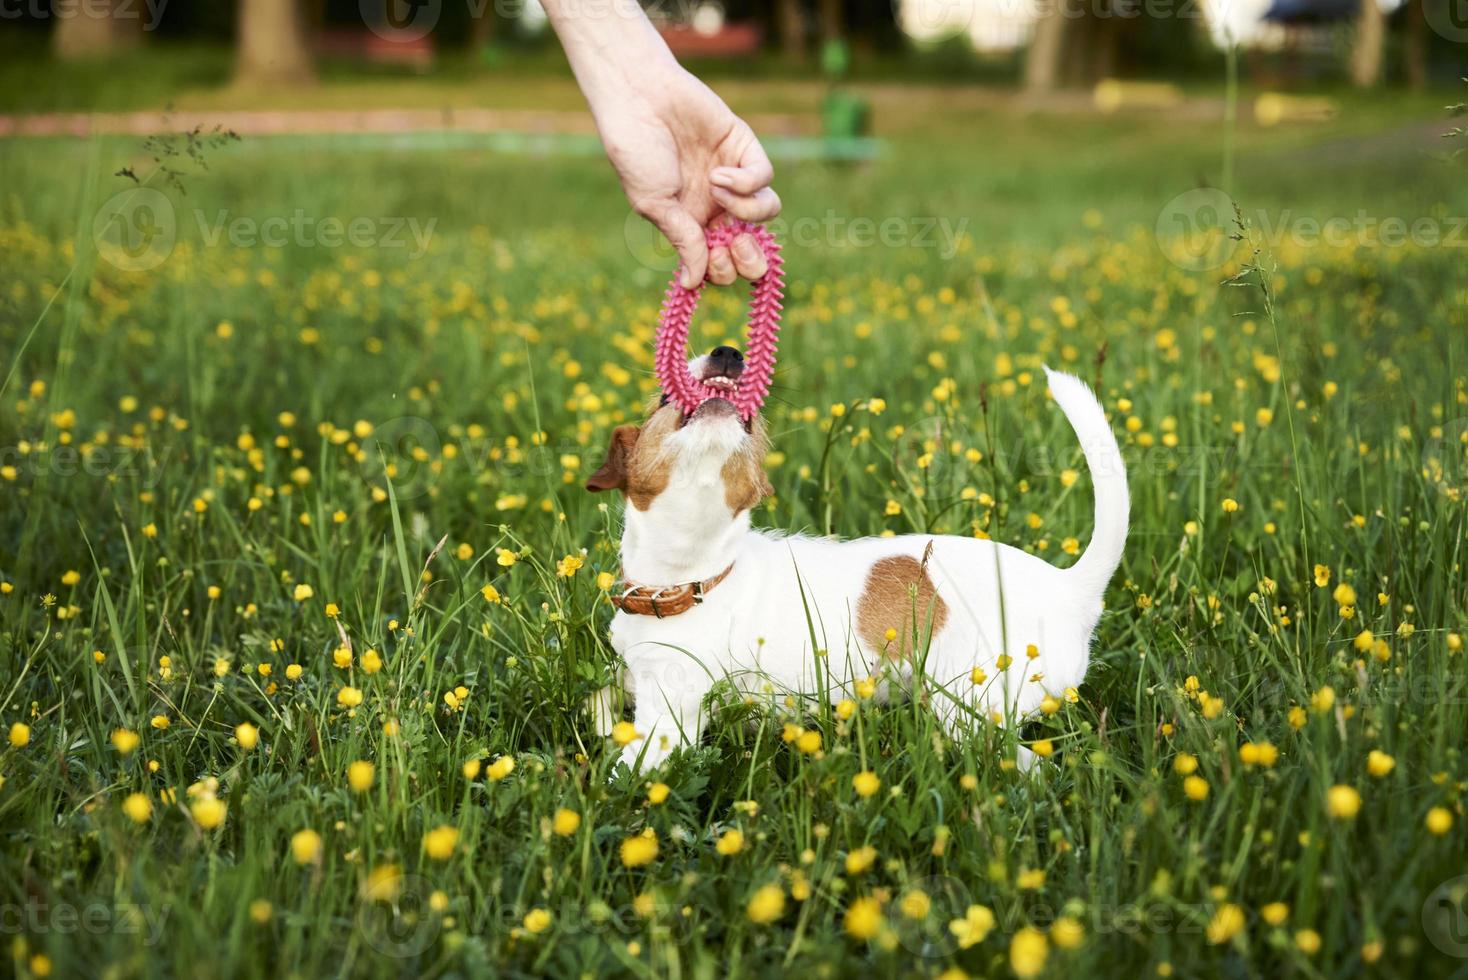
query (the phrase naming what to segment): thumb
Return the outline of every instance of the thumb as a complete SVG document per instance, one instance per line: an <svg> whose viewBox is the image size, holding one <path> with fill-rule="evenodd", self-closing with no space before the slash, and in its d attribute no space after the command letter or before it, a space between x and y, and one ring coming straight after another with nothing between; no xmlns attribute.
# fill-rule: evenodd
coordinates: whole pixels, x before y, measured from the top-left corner
<svg viewBox="0 0 1468 980"><path fill-rule="evenodd" d="M704 280L708 263L708 249L704 228L690 213L680 206L672 205L654 222L679 255L681 267L680 284L686 289L694 289Z"/></svg>

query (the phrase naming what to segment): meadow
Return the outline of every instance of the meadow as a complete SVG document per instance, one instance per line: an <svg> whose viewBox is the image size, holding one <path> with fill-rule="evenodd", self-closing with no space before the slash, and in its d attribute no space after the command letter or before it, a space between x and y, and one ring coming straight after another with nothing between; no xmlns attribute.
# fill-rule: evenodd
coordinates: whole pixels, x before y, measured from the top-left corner
<svg viewBox="0 0 1468 980"><path fill-rule="evenodd" d="M960 106L934 92L877 105L887 154L863 167L777 160L790 284L777 386L768 406L773 487L756 524L819 534L985 534L1066 564L1090 535L1090 484L1072 434L1044 392L1042 363L1095 383L1129 460L1134 530L1101 621L1089 678L1023 726L948 740L915 697L830 705L786 695L748 702L718 691L706 740L654 774L615 773L616 741L595 736L586 703L616 669L605 639L621 505L581 489L617 423L638 418L654 388L651 340L668 263L595 157L520 156L347 136L209 144L162 176L135 140L0 140L0 367L0 941L15 976L623 975L1216 976L1462 976L1468 967L1464 790L1468 391L1463 168L1442 158L1440 99L1350 100L1334 123L1263 130L1245 118L1226 158L1218 119L1036 114ZM170 245L118 250L106 217L138 200L126 165L144 182ZM1175 197L1225 179L1245 221L1239 239L1168 235L1217 199ZM706 296L695 343L739 342L743 290ZM1375 230L1323 236L1309 223L1361 214ZM1009 764L1018 742L1047 758L1028 774ZM357 220L359 240L329 242Z"/></svg>

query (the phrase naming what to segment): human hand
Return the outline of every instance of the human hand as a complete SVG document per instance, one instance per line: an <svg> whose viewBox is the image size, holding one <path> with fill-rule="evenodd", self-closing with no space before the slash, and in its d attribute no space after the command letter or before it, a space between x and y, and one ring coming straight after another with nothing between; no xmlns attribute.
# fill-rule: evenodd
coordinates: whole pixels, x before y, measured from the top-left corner
<svg viewBox="0 0 1468 980"><path fill-rule="evenodd" d="M768 221L780 212L780 199L770 186L774 168L750 127L701 81L671 61L658 65L620 90L590 98L593 114L609 158L634 209L663 233L680 257L682 285L692 289L706 277L720 286L732 283L737 275L754 281L764 275L768 267L762 251L749 235L737 235L727 247L708 249L704 230L736 218L754 222Z"/></svg>

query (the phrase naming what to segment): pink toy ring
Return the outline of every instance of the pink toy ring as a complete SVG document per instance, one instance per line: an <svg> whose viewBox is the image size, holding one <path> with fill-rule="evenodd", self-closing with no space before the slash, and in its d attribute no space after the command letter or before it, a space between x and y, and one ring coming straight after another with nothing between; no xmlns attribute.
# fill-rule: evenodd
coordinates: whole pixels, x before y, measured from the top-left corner
<svg viewBox="0 0 1468 980"><path fill-rule="evenodd" d="M772 378L781 315L784 278L780 246L766 227L736 220L708 231L707 239L710 248L728 245L737 234L750 234L762 249L769 267L765 275L753 283L744 354L746 363L732 400L741 418L748 422L759 411L769 391ZM689 372L687 344L690 324L704 284L691 289L682 288L676 273L666 293L657 334L655 368L665 394L688 415L709 398L726 397L726 393L709 388Z"/></svg>

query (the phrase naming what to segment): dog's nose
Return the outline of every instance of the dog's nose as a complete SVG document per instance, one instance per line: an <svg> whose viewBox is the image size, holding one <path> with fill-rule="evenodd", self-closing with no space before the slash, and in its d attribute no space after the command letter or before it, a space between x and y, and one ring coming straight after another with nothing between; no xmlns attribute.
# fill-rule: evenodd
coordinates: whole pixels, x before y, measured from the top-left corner
<svg viewBox="0 0 1468 980"><path fill-rule="evenodd" d="M741 370L743 366L743 355L739 350L731 346L723 345L713 349L708 356L709 365L715 369L732 373Z"/></svg>

